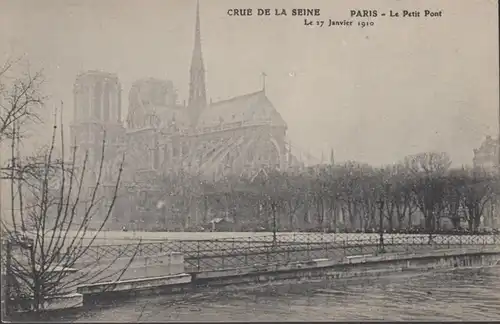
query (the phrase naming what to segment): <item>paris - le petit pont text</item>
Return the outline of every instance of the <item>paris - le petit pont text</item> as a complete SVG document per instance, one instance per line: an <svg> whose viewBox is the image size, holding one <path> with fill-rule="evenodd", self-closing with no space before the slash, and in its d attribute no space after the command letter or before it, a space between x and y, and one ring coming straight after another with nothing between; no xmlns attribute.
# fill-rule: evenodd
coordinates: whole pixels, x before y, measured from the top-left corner
<svg viewBox="0 0 500 324"><path fill-rule="evenodd" d="M355 26L363 28L367 27L374 26L377 19L389 18L390 19L407 19L424 18L435 19L443 16L443 10L435 9L413 10L395 10L391 9L385 10L369 9L351 9L345 12L345 18L341 19L323 18L321 9L315 8L295 8L291 9L277 8L231 8L227 10L227 15L233 17L248 17L252 16L265 17L273 16L286 17L290 16L302 18L302 24L307 27L346 27Z"/></svg>

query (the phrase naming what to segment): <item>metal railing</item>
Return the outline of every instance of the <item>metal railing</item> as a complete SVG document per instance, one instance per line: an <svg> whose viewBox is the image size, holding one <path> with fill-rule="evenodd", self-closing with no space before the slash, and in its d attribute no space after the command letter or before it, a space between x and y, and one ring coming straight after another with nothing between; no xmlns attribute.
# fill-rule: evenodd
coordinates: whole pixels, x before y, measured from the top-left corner
<svg viewBox="0 0 500 324"><path fill-rule="evenodd" d="M233 268L248 266L270 264L284 264L292 262L327 258L325 259L339 260L349 256L370 254L374 255L382 253L410 253L475 246L497 245L496 237L478 236L447 236L441 235L436 237L408 235L404 236L393 236L385 237L382 246L379 238L375 236L359 239L347 239L340 241L329 240L327 236L297 236L281 240L274 244L262 245L258 247L243 249L221 249L208 253L202 249L197 253L184 254L186 268L197 271Z"/></svg>
<svg viewBox="0 0 500 324"><path fill-rule="evenodd" d="M209 240L181 240L134 244L118 245L99 245L90 247L82 258L81 262L91 262L99 258L112 258L118 255L125 257L131 257L137 251L137 256L152 256L172 252L181 252L184 256L186 271L193 271L231 268L274 263L284 263L322 258L335 259L353 255L381 253L404 252L410 253L420 251L457 248L469 246L492 246L500 244L499 235L468 235L418 234L385 234L382 243L378 234L359 234L287 233L280 233L274 241L272 235L256 236L251 237Z"/></svg>

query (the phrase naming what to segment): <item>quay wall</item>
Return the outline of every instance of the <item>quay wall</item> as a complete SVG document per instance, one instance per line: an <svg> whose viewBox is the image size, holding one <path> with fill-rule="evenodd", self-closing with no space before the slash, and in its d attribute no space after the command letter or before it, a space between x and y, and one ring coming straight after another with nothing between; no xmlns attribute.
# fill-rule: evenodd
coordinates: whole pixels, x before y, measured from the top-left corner
<svg viewBox="0 0 500 324"><path fill-rule="evenodd" d="M461 250L436 251L418 254L392 254L376 256L368 255L356 257L348 257L340 262L326 259L318 259L307 262L301 262L285 265L274 265L262 267L252 267L240 269L201 272L193 274L193 280L197 287L212 287L216 286L297 280L304 280L317 278L338 279L345 278L377 276L406 271L421 272L440 269L450 269L464 267L480 267L496 265L500 259L500 249L488 250L465 249Z"/></svg>
<svg viewBox="0 0 500 324"><path fill-rule="evenodd" d="M102 259L96 262L90 262L78 263L73 266L81 270L78 275L84 280L88 278L93 278L92 282L107 282L119 280L131 280L152 277L158 277L177 274L185 272L184 265L184 258L182 253L174 252L170 252L151 256L141 256L129 257L129 256L111 259L111 258Z"/></svg>
<svg viewBox="0 0 500 324"><path fill-rule="evenodd" d="M442 250L422 253L406 254L399 253L378 255L367 255L348 257L342 260L317 259L305 262L297 262L281 265L254 266L242 268L195 272L189 274L189 278L185 275L175 275L176 280L170 280L166 277L160 278L147 278L137 279L137 284L132 280L81 286L77 291L83 294L85 303L92 302L101 298L105 299L166 293L184 293L230 285L247 285L267 283L292 282L318 278L335 279L378 276L401 272L422 272L440 269L450 269L468 267L484 267L497 265L500 259L500 248L468 248L466 249Z"/></svg>

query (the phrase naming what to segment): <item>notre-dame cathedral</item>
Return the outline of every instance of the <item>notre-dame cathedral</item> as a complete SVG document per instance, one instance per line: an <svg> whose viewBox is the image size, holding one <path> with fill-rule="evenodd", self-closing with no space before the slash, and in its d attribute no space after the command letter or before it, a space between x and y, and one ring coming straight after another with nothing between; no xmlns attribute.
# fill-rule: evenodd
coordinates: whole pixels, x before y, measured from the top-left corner
<svg viewBox="0 0 500 324"><path fill-rule="evenodd" d="M122 121L121 85L117 75L99 71L90 71L77 76L74 86L74 117L71 127L71 136L78 148L89 152L87 169L93 173L94 183L100 161L103 139L102 135L105 131L105 154L101 185L106 196L113 191L121 159L125 155L120 193L114 207L113 218L117 223L147 222L157 218L168 224L168 211L157 204L167 202L169 197L160 197L166 191L155 185L155 180L181 173L194 175L206 181L217 181L228 175L238 175L251 176L264 168L287 169L296 163L286 139L287 125L266 95L265 89L217 102L207 102L204 65L201 45L199 8L197 7L193 50L190 71L189 96L187 103L181 103L177 97L173 82L150 78L136 81L131 87L128 97L128 112L125 125ZM191 222L200 223L199 210L196 206L189 211ZM192 225L181 220L181 228Z"/></svg>

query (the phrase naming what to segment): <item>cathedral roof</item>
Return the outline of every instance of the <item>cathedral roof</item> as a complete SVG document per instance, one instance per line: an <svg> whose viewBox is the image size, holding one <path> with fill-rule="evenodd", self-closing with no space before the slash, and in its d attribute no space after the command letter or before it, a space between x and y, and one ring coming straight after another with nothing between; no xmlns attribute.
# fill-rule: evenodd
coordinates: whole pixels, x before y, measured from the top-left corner
<svg viewBox="0 0 500 324"><path fill-rule="evenodd" d="M158 117L160 122L160 127L167 127L174 124L178 127L182 128L186 128L190 126L190 120L185 107L181 106L169 107L165 106L163 107L155 107L154 111L154 115Z"/></svg>
<svg viewBox="0 0 500 324"><path fill-rule="evenodd" d="M286 127L286 123L267 97L263 91L256 92L213 103L202 112L199 119L198 126L207 127L230 123L244 122L267 123L274 126L282 126Z"/></svg>

